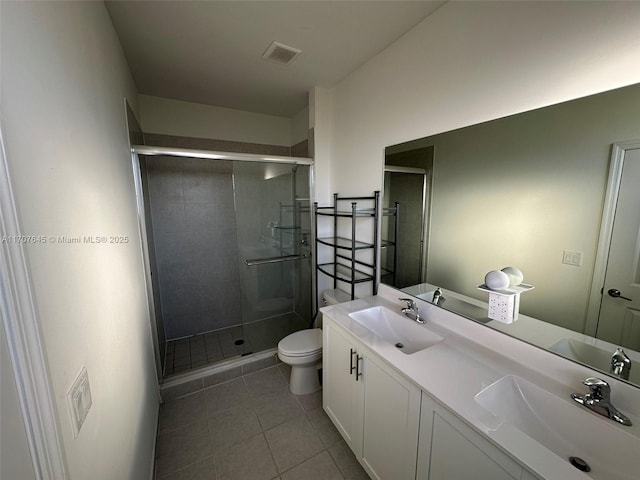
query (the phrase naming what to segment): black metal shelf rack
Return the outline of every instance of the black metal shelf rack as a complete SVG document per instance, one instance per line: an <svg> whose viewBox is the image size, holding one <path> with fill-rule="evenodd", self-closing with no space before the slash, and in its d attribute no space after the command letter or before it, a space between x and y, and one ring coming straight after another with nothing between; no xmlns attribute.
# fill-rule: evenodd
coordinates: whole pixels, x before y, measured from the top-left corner
<svg viewBox="0 0 640 480"><path fill-rule="evenodd" d="M333 278L334 288L338 288L338 282L347 283L350 287L351 300L355 299L355 286L360 283L372 282L372 295L377 294L378 284L378 256L379 240L378 229L380 214L380 191L375 191L373 196L355 197L341 197L336 193L333 197L333 205L325 207L319 207L317 201L314 206L315 231L318 232L318 217L324 216L333 218L333 235L325 237L316 237L316 266L315 270L317 287L319 272ZM373 241L356 240L358 232L359 223L358 219L371 218L372 222L367 227ZM331 262L319 264L317 260L320 246L327 247L333 249L333 257ZM370 251L370 260L357 259L357 254L361 251ZM339 219L347 219L351 224L340 230Z"/></svg>

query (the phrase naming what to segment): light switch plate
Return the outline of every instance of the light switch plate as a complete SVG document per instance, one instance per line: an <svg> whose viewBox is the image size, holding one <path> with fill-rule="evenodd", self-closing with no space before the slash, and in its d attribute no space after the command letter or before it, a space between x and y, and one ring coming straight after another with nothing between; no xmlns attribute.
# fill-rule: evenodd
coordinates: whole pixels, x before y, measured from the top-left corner
<svg viewBox="0 0 640 480"><path fill-rule="evenodd" d="M87 370L84 366L67 394L67 401L69 408L74 438L77 437L92 405L92 398Z"/></svg>
<svg viewBox="0 0 640 480"><path fill-rule="evenodd" d="M565 250L563 252L563 263L568 265L577 266L581 266L582 260L582 252Z"/></svg>

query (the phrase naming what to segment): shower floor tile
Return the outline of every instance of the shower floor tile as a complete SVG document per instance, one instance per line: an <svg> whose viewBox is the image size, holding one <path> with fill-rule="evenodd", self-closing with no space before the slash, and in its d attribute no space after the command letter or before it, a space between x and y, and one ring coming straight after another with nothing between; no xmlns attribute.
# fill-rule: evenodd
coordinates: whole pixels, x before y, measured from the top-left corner
<svg viewBox="0 0 640 480"><path fill-rule="evenodd" d="M275 317L217 331L200 334L185 338L168 341L166 345L164 377L186 372L220 362L227 359L275 348L280 340L291 333L308 327L308 322L300 318L297 314L289 313Z"/></svg>
<svg viewBox="0 0 640 480"><path fill-rule="evenodd" d="M161 406L156 458L156 480L199 479L220 480L225 479L248 480L324 480L369 479L322 408L321 391L307 396L292 395L288 389L288 370L273 366L165 403Z"/></svg>

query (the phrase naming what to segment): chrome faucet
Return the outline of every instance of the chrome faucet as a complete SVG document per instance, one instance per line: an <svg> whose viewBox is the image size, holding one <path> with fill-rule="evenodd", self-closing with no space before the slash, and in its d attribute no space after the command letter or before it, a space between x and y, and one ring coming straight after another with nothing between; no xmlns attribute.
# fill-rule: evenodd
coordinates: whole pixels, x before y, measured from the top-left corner
<svg viewBox="0 0 640 480"><path fill-rule="evenodd" d="M403 313L409 318L416 321L418 323L423 324L427 321L421 318L418 311L419 309L417 305L413 299L405 298L399 298L399 300L406 302L406 307L402 308L401 311Z"/></svg>
<svg viewBox="0 0 640 480"><path fill-rule="evenodd" d="M631 361L622 348L618 347L612 356L611 361L611 367L610 372L615 375L628 381L631 367Z"/></svg>
<svg viewBox="0 0 640 480"><path fill-rule="evenodd" d="M632 425L631 420L618 411L610 402L610 387L608 383L602 379L590 377L581 382L590 389L590 392L585 394L572 393L571 397L577 402L595 412L622 424L628 426Z"/></svg>
<svg viewBox="0 0 640 480"><path fill-rule="evenodd" d="M446 300L446 299L443 295L441 290L439 286L435 291L431 303L438 306L442 305Z"/></svg>

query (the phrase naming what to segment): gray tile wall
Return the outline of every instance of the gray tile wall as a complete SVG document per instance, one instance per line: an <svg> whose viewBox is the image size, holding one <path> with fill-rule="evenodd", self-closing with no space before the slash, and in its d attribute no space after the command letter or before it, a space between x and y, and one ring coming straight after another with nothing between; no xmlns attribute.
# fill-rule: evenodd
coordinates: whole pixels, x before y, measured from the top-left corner
<svg viewBox="0 0 640 480"><path fill-rule="evenodd" d="M303 141L296 144L291 147L291 156L296 157L310 157L309 143L308 139Z"/></svg>
<svg viewBox="0 0 640 480"><path fill-rule="evenodd" d="M146 146L147 145L209 150L215 151L244 153L285 156L291 156L291 147L275 145L250 143L215 139L177 136L149 133L145 133L144 138Z"/></svg>
<svg viewBox="0 0 640 480"><path fill-rule="evenodd" d="M168 340L226 327L241 324L241 313L238 304L240 290L231 162L213 162L205 160L157 156L148 158L147 170L158 280L166 335Z"/></svg>

